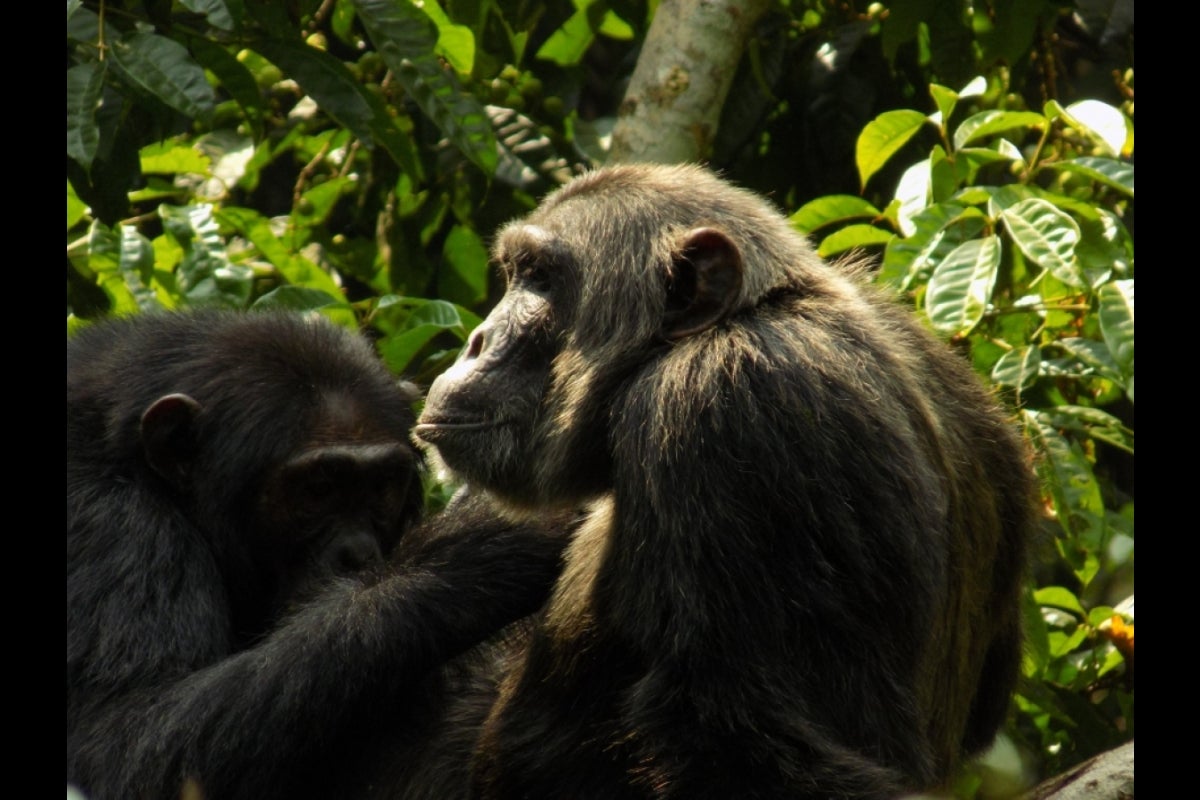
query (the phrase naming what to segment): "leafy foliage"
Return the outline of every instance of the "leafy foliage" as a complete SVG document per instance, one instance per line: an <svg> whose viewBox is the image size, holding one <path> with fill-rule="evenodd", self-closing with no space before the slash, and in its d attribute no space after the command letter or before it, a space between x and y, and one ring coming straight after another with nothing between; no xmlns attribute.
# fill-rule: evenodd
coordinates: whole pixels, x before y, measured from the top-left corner
<svg viewBox="0 0 1200 800"><path fill-rule="evenodd" d="M992 109L958 111L967 94L935 84L930 88L939 110L927 116L911 110L888 111L869 124L858 139L858 163L864 185L897 151L895 144L929 126L937 136L927 157L908 167L891 202L882 211L856 198L837 196L816 199L795 212L794 223L819 237L823 253L878 246L880 230L888 232L878 281L910 297L932 328L965 351L1018 412L1037 453L1051 530L1028 603L1029 650L1014 732L1054 770L1132 737L1133 565L1132 424L1134 401L1134 254L1131 227L1134 194L1132 121L1117 108L1092 100L1065 108L1051 99L1041 113ZM870 226L846 222L870 217Z"/></svg>
<svg viewBox="0 0 1200 800"><path fill-rule="evenodd" d="M995 752L963 774L958 797L999 797L1133 736L1133 36L1131 0L1018 0L968 5L922 0L869 5L797 0L777 3L758 25L725 105L711 162L740 184L773 195L826 257L863 249L879 256L878 282L910 300L932 329L962 351L1014 409L1037 452L1047 526L1027 596L1029 645L1023 684L1007 734ZM197 305L291 308L367 330L393 371L426 383L445 367L496 296L487 260L487 239L499 224L531 208L543 193L590 163L602 162L626 81L658 3L636 0L556 0L547 4L490 0L182 0L178 2L67 0L67 332L100 316ZM444 501L448 487L431 482L431 503Z"/></svg>

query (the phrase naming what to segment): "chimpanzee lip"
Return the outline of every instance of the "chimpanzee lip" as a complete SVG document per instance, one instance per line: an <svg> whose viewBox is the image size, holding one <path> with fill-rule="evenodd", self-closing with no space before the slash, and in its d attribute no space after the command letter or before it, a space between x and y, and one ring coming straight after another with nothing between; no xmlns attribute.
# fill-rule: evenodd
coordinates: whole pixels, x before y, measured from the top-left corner
<svg viewBox="0 0 1200 800"><path fill-rule="evenodd" d="M483 419L434 419L421 422L414 426L413 431L416 436L427 440L442 434L449 434L463 432L481 431L496 427L502 423L495 420Z"/></svg>

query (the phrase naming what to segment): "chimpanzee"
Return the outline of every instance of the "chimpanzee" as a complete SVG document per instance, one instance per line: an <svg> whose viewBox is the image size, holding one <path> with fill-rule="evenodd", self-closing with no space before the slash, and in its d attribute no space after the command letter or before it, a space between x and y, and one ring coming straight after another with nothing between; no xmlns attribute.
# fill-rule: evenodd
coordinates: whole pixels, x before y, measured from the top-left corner
<svg viewBox="0 0 1200 800"><path fill-rule="evenodd" d="M431 715L424 691L443 664L541 605L558 573L564 541L554 526L516 525L496 515L483 498L466 498L450 513L422 521L421 454L410 446L413 393L390 375L366 339L322 319L285 314L210 311L145 315L94 324L67 341L67 781L92 798L321 797L324 785L353 786L362 778L345 770L375 742Z"/></svg>
<svg viewBox="0 0 1200 800"><path fill-rule="evenodd" d="M911 312L870 287L863 266L825 263L766 201L697 166L618 165L579 176L499 232L493 253L507 280L507 293L470 338L457 363L433 383L414 434L456 474L521 513L590 504L591 512L567 547L563 572L532 634L506 654L497 698L483 722L473 763L472 793L479 798L882 798L943 785L963 758L987 746L1005 718L1021 655L1020 595L1036 494L1027 449L1011 421L964 360L925 330Z"/></svg>

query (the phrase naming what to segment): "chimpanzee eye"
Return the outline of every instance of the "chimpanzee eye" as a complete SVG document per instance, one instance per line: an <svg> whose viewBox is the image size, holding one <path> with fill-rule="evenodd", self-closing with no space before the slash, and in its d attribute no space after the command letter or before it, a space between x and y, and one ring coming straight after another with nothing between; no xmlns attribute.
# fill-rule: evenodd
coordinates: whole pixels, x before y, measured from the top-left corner
<svg viewBox="0 0 1200 800"><path fill-rule="evenodd" d="M536 291L543 292L550 290L551 284L551 273L541 262L537 262L522 269L519 274L520 280L530 288Z"/></svg>

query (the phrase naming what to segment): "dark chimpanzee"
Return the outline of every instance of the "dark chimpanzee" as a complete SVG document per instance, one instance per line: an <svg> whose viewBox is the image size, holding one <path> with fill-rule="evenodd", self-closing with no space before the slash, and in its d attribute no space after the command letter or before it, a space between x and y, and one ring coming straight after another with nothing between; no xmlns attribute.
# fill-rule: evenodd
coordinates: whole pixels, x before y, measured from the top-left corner
<svg viewBox="0 0 1200 800"><path fill-rule="evenodd" d="M499 234L494 253L509 283L505 297L471 337L457 364L434 383L415 433L457 474L521 510L593 506L565 553L566 565L535 631L515 653L481 733L473 765L473 793L482 798L882 798L941 785L964 757L988 745L1005 717L1022 650L1019 604L1027 538L1034 522L1033 481L1025 444L966 363L923 329L909 311L875 294L851 266L826 264L769 204L697 167L627 165L602 169L575 179Z"/></svg>
<svg viewBox="0 0 1200 800"><path fill-rule="evenodd" d="M351 787L367 779L344 771L380 738L430 715L423 686L441 665L542 604L557 576L564 538L502 520L476 498L422 524L419 454L409 446L413 396L390 375L365 339L320 319L272 314L199 312L142 316L92 325L67 342L67 779L93 799L208 797L323 797L325 786Z"/></svg>

